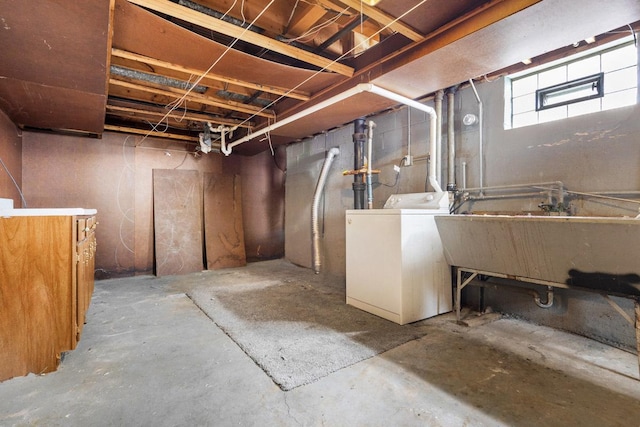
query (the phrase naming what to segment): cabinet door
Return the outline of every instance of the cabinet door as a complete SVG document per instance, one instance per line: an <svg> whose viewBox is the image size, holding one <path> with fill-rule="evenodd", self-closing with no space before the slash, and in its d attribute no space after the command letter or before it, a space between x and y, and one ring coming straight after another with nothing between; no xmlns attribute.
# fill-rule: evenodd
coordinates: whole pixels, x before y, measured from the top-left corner
<svg viewBox="0 0 640 427"><path fill-rule="evenodd" d="M76 292L74 286L74 274L73 270L75 235L72 231L74 225L72 217L66 216L24 217L0 218L0 380L31 373L42 373L54 371L58 365L61 352L72 349L75 345Z"/></svg>

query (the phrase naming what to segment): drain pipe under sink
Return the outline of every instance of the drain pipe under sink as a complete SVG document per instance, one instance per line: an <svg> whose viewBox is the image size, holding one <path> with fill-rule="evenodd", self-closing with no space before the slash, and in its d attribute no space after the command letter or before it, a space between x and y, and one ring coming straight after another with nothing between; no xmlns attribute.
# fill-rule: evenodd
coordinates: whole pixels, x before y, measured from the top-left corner
<svg viewBox="0 0 640 427"><path fill-rule="evenodd" d="M312 256L314 273L319 274L321 265L320 242L319 219L318 209L328 174L333 161L334 157L338 155L340 151L337 147L332 147L327 153L316 186L313 198L311 217L312 227Z"/></svg>

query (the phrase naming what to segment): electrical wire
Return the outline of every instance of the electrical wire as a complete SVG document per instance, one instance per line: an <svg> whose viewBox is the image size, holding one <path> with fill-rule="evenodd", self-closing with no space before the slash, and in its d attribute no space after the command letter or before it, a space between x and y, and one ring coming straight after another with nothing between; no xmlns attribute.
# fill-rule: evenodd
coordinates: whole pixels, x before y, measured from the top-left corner
<svg viewBox="0 0 640 427"><path fill-rule="evenodd" d="M328 27L338 21L339 18L346 14L349 8L348 5L343 11L339 12L336 16L329 19L308 29L306 32L299 36L293 38L281 39L282 42L289 43L302 40L306 42L308 37L317 35L317 33L323 29Z"/></svg>
<svg viewBox="0 0 640 427"><path fill-rule="evenodd" d="M380 182L380 184L386 187L393 188L397 186L398 184L400 174L401 170L399 169L396 173L394 184L388 184ZM402 158L401 162L400 160L399 168L400 168L404 165L405 161L405 158Z"/></svg>
<svg viewBox="0 0 640 427"><path fill-rule="evenodd" d="M283 99L306 83L322 73L329 67L349 55L394 24L419 7L429 0L422 0L390 22L356 45L349 50L345 52L280 96L269 105L274 104ZM179 98L173 103L178 105L183 102L191 91L200 83L233 47L240 39L257 21L276 0L271 0L244 30L241 34L230 43L225 50L211 65L206 71L199 76L191 87ZM240 126L252 120L260 113L267 109L266 105L237 125ZM159 120L158 125L166 119L177 108L175 105ZM150 135L152 131L145 134L140 142L141 143ZM244 21L244 0L243 0L241 13Z"/></svg>
<svg viewBox="0 0 640 427"><path fill-rule="evenodd" d="M288 29L290 24L291 24L293 17L296 11L300 0L296 0L296 1L292 9L288 20L284 28L286 33Z"/></svg>
<svg viewBox="0 0 640 427"><path fill-rule="evenodd" d="M0 163L3 167L8 175L15 186L20 196L22 204L22 207L24 208L28 207L22 191L11 173L8 168L5 164L1 157L0 158Z"/></svg>
<svg viewBox="0 0 640 427"><path fill-rule="evenodd" d="M326 70L330 66L335 64L342 59L343 59L378 35L416 9L425 3L430 0L421 0L421 1L387 24L349 50L344 53L308 77L298 84L281 95L270 104L274 104L283 99L309 81ZM244 120L239 125L245 124L254 118L260 113L267 109L264 106L263 108Z"/></svg>
<svg viewBox="0 0 640 427"><path fill-rule="evenodd" d="M193 90L211 71L233 47L240 39L255 23L267 10L276 0L271 0L254 19L249 26L245 27L241 34L230 43L223 52L211 65L204 73L199 76L194 83L181 97L176 100L176 106L183 102L186 98ZM177 107L173 106L158 122L158 125L164 121ZM141 142L145 140L153 131L153 129L144 135ZM244 23L244 11L242 10L241 11ZM241 8L244 9L244 0L243 0ZM255 115L251 117L252 119Z"/></svg>

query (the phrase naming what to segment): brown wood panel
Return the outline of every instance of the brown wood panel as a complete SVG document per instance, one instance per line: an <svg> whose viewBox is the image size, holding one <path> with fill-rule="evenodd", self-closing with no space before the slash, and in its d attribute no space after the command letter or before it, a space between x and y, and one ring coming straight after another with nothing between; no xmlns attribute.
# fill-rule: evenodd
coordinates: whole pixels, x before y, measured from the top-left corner
<svg viewBox="0 0 640 427"><path fill-rule="evenodd" d="M110 1L14 0L2 0L2 37L0 37L0 51L3 59L0 63L0 76L11 77L43 85L70 89L104 95L106 90L106 66L108 53Z"/></svg>
<svg viewBox="0 0 640 427"><path fill-rule="evenodd" d="M58 217L17 217L0 219L0 240L2 249L0 253L0 361L0 380L31 372L38 373L50 372L56 369L59 362L60 352L72 349L75 345L75 319L76 315L75 276L73 272L74 235L73 216Z"/></svg>
<svg viewBox="0 0 640 427"><path fill-rule="evenodd" d="M103 94L97 94L52 86L48 86L13 78L0 78L0 107L16 125L45 129L73 130L98 134L102 132L104 124L104 116L107 96Z"/></svg>
<svg viewBox="0 0 640 427"><path fill-rule="evenodd" d="M102 130L107 89L107 57L110 51L109 35L110 1L86 1L78 2L55 0L30 1L18 0L4 0L2 4L2 36L0 40L0 49L3 59L0 63L0 106L16 124L45 129L67 129L100 134Z"/></svg>
<svg viewBox="0 0 640 427"><path fill-rule="evenodd" d="M111 275L132 274L134 270L135 232L135 202L138 195L136 188L134 145L135 137L111 133L107 133L100 139L24 131L23 136L23 171L23 189L29 207L84 207L97 209L100 225L96 230L100 248L97 254L98 278L107 278ZM176 166L183 158L169 158L160 151L147 151L174 162L165 165L155 164L160 168ZM144 182L146 191L151 195L151 169L148 170L149 179ZM151 223L152 204L150 195L146 212ZM149 273L153 264L153 257L151 253L148 257Z"/></svg>
<svg viewBox="0 0 640 427"><path fill-rule="evenodd" d="M203 270L202 231L202 201L201 180L199 172L195 170L177 170L153 169L153 176L154 242L155 246L155 267L157 276L184 274Z"/></svg>
<svg viewBox="0 0 640 427"><path fill-rule="evenodd" d="M19 186L22 186L22 135L16 127L3 111L0 109L0 156ZM23 207L19 193L16 187L7 173L4 171L0 175L0 193L2 198L9 198L13 199L15 208Z"/></svg>
<svg viewBox="0 0 640 427"><path fill-rule="evenodd" d="M218 58L227 50L226 46L214 42L190 32L124 0L116 0L114 26L113 47L193 68L205 70L210 67L214 59ZM251 56L240 51L230 50L216 65L212 71L217 74L222 74L250 82L289 88L302 84L296 89L313 93L345 78L346 77L333 73L321 73L306 81L315 72L287 66Z"/></svg>
<svg viewBox="0 0 640 427"><path fill-rule="evenodd" d="M205 173L204 178L204 214L207 269L219 269L246 265L246 259L243 224L242 207L241 179L239 175L226 175Z"/></svg>

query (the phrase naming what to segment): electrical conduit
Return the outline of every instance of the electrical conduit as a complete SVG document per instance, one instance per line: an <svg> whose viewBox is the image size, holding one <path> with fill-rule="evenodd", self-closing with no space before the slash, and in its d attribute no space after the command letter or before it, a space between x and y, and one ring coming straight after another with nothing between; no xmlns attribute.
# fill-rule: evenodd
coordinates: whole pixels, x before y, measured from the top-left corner
<svg viewBox="0 0 640 427"><path fill-rule="evenodd" d="M318 212L320 201L330 167L331 167L334 157L339 154L339 148L333 147L327 153L316 186L313 199L311 216L312 228L312 253L313 269L317 275L320 271L321 264L320 243L319 218Z"/></svg>

